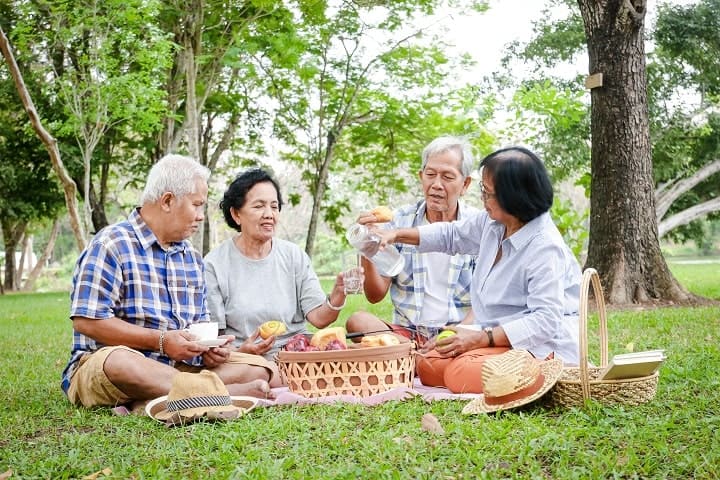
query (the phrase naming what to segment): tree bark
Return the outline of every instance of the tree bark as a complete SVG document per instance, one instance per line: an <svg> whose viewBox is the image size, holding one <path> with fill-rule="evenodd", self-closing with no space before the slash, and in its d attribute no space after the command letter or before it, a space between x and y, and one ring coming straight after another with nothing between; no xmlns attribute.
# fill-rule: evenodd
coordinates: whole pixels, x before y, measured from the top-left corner
<svg viewBox="0 0 720 480"><path fill-rule="evenodd" d="M602 85L591 90L591 167L590 236L586 266L596 268L601 276L608 304L654 303L684 303L698 299L683 288L671 274L660 249L656 215L649 129L644 41L645 0L578 0L584 23L589 56L589 74L602 73Z"/></svg>
<svg viewBox="0 0 720 480"><path fill-rule="evenodd" d="M8 65L9 70L15 82L16 88L28 114L33 127L48 151L53 167L63 186L66 206L69 214L71 227L75 237L76 245L79 251L83 250L86 243L85 234L78 208L76 195L77 187L62 162L56 139L42 126L33 102L27 89L4 31L0 27L0 47Z"/></svg>

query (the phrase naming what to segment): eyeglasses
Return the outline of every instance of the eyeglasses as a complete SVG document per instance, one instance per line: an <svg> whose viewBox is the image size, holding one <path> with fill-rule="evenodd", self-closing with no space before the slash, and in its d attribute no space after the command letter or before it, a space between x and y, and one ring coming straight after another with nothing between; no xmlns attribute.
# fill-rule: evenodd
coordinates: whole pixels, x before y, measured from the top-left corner
<svg viewBox="0 0 720 480"><path fill-rule="evenodd" d="M479 183L480 189L480 194L482 201L486 201L491 198L496 198L496 193L494 193L488 192L482 182Z"/></svg>

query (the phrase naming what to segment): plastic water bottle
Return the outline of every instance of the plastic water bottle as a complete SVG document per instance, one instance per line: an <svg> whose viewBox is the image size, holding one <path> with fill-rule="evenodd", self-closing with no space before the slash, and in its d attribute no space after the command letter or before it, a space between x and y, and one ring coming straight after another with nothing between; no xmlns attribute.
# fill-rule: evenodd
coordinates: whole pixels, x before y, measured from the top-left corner
<svg viewBox="0 0 720 480"><path fill-rule="evenodd" d="M386 245L384 249L379 250L380 238L377 234L371 232L365 225L357 224L353 224L346 232L346 237L351 245L361 254L372 262L382 274L391 277L395 276L402 271L405 264L404 258L396 248L392 245Z"/></svg>

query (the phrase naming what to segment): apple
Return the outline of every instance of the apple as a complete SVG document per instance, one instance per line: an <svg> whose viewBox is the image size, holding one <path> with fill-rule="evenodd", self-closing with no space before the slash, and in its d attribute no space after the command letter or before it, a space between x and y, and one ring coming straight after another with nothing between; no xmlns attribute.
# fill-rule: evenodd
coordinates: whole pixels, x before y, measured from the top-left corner
<svg viewBox="0 0 720 480"><path fill-rule="evenodd" d="M442 330L437 336L436 340L440 340L451 337L451 336L456 335L456 332L452 330Z"/></svg>

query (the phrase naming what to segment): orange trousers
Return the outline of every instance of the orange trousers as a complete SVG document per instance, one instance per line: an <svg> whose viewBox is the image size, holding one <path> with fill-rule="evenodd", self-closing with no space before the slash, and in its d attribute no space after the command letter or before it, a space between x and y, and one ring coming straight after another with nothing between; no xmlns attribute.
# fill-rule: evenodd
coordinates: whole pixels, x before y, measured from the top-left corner
<svg viewBox="0 0 720 480"><path fill-rule="evenodd" d="M456 357L442 357L435 349L422 356L416 355L416 371L422 383L428 386L445 387L454 393L483 393L481 376L482 366L487 359L493 356L501 354L509 350L509 347L487 347L468 351Z"/></svg>

